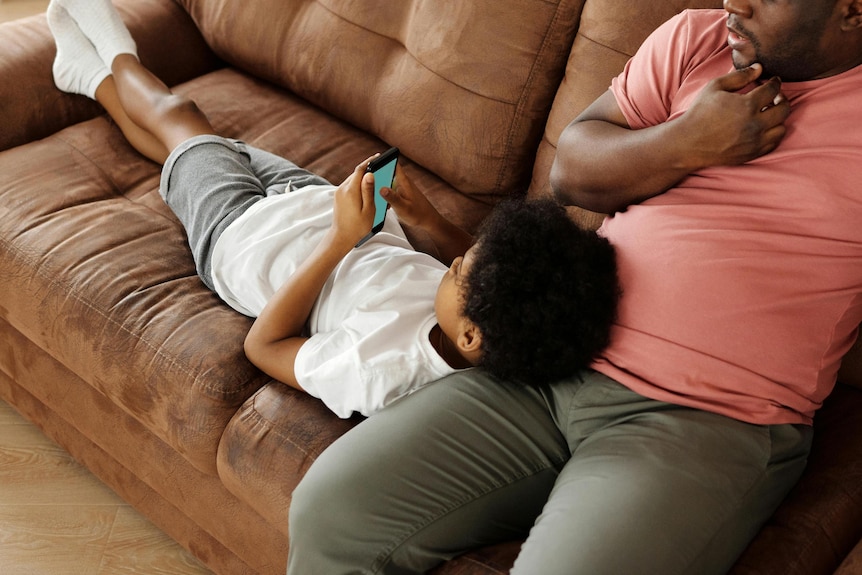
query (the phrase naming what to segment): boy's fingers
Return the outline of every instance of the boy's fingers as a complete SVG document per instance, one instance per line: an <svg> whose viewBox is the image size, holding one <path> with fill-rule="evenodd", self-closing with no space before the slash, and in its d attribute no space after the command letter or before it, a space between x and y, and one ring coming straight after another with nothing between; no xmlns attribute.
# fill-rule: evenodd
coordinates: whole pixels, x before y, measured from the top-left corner
<svg viewBox="0 0 862 575"><path fill-rule="evenodd" d="M373 209L374 203L374 175L371 173L367 173L362 177L360 189L361 187L362 205L363 209L365 209L370 205Z"/></svg>
<svg viewBox="0 0 862 575"><path fill-rule="evenodd" d="M360 163L355 166L353 173L355 175L360 175L366 172L369 163L380 154L376 154L364 160Z"/></svg>
<svg viewBox="0 0 862 575"><path fill-rule="evenodd" d="M369 163L380 155L380 153L377 153L367 158L362 162L356 166L355 172L364 172L367 168Z"/></svg>

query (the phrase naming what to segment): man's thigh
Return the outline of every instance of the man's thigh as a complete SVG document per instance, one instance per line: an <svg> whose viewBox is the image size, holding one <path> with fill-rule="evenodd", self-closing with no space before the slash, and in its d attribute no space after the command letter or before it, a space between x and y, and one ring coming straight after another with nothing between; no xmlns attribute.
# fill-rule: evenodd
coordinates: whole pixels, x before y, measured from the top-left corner
<svg viewBox="0 0 862 575"><path fill-rule="evenodd" d="M589 575L633 573L660 575L725 573L797 480L804 467L810 443L810 429L793 426L754 426L705 412L660 404L639 398L620 386L607 400L609 407L573 405L567 429L574 453L559 476L544 511L532 529L513 570L512 574ZM629 408L622 397L627 394L633 395ZM602 411L619 410L617 416Z"/></svg>
<svg viewBox="0 0 862 575"><path fill-rule="evenodd" d="M289 573L336 575L340 573L422 573L444 560L479 545L525 536L540 511L569 452L541 394L528 388L498 383L475 369L439 381L376 414L339 439L317 459L297 489L291 505Z"/></svg>

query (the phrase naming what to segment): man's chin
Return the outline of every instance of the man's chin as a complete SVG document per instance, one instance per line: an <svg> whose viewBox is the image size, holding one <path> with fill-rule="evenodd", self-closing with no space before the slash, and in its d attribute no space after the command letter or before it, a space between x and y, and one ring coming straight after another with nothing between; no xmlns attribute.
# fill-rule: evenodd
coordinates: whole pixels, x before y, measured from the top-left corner
<svg viewBox="0 0 862 575"><path fill-rule="evenodd" d="M732 61L735 69L740 70L748 67L755 63L755 59L744 56L735 51L732 54Z"/></svg>

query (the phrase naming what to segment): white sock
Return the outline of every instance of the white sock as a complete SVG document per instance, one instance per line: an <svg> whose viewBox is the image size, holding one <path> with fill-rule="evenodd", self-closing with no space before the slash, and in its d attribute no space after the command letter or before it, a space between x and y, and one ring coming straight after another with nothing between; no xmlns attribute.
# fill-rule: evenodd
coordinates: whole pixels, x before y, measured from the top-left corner
<svg viewBox="0 0 862 575"><path fill-rule="evenodd" d="M124 23L110 0L51 0L62 6L69 13L83 33L95 47L104 64L110 69L115 58L121 54L131 54L137 57L136 45Z"/></svg>
<svg viewBox="0 0 862 575"><path fill-rule="evenodd" d="M72 18L56 1L52 0L47 10L48 23L55 40L57 51L53 66L53 73L56 86L62 91L85 95L95 100L95 90L106 77L110 75L110 71L99 56L95 48L86 37Z"/></svg>

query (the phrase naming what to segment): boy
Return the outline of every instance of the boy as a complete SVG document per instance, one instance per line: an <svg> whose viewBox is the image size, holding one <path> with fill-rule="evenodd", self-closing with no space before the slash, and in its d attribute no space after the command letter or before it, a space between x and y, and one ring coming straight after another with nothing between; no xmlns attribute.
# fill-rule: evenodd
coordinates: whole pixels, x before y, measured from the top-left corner
<svg viewBox="0 0 862 575"><path fill-rule="evenodd" d="M337 187L283 159L239 142L218 136L203 113L190 100L174 94L138 62L133 40L109 0L52 0L47 17L58 46L53 75L60 90L84 94L100 102L138 152L163 165L160 193L185 227L201 280L237 311L256 318L245 341L246 356L266 374L317 397L342 418L356 411L366 416L426 384L461 369L480 365L499 377L538 383L563 377L586 365L606 343L618 296L613 251L605 239L576 228L559 205L549 201L504 203L490 218L471 248L472 238L442 217L398 168L395 187L383 192L398 218L388 217L381 232L357 249L353 246L370 230L374 209L372 175L365 173L370 157ZM398 221L423 229L432 238L441 261L411 248Z"/></svg>

